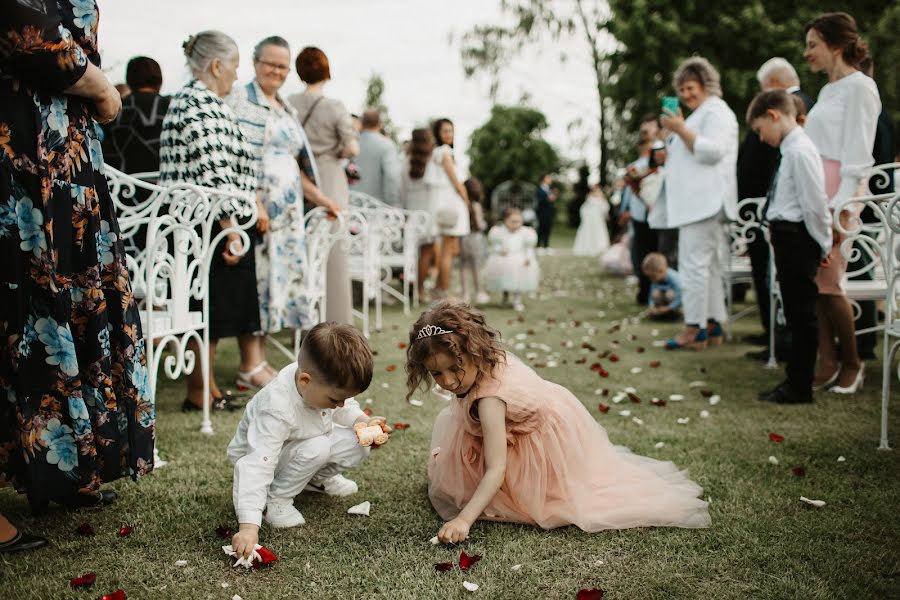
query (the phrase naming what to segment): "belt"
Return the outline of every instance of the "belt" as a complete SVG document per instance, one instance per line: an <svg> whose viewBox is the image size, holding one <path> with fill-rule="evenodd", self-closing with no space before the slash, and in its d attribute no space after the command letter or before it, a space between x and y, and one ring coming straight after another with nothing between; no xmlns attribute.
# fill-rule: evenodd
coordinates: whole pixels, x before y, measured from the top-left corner
<svg viewBox="0 0 900 600"><path fill-rule="evenodd" d="M806 230L804 223L779 220L769 221L768 225L771 232L796 233L805 232Z"/></svg>

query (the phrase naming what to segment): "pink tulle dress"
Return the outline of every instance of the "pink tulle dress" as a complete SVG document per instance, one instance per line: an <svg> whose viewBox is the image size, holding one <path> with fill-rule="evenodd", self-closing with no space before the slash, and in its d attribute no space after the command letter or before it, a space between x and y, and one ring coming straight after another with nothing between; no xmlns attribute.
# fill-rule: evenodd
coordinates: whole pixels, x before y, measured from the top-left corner
<svg viewBox="0 0 900 600"><path fill-rule="evenodd" d="M493 377L484 376L480 384L464 398L456 399L437 416L428 468L430 500L445 521L456 517L472 496L484 473L482 429L477 417L478 398L497 397L506 403L507 445L507 465L504 483L480 518L489 520L532 524L548 529L573 524L587 532L648 526L697 528L711 525L707 503L699 498L703 489L672 463L635 455L623 447L613 446L604 430L569 390L543 379L512 354L507 354L507 363L499 365Z"/></svg>

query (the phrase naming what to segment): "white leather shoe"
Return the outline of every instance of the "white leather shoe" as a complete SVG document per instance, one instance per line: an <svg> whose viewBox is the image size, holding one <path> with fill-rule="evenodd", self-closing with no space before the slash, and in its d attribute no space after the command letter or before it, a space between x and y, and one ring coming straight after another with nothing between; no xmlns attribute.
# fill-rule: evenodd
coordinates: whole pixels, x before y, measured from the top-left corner
<svg viewBox="0 0 900 600"><path fill-rule="evenodd" d="M305 520L301 513L294 507L292 500L278 500L268 499L264 518L267 523L276 528L287 528L305 524Z"/></svg>
<svg viewBox="0 0 900 600"><path fill-rule="evenodd" d="M352 495L358 492L358 485L353 481L344 477L343 475L339 474L321 481L313 480L306 486L305 490L319 493L323 493L327 495L340 497Z"/></svg>

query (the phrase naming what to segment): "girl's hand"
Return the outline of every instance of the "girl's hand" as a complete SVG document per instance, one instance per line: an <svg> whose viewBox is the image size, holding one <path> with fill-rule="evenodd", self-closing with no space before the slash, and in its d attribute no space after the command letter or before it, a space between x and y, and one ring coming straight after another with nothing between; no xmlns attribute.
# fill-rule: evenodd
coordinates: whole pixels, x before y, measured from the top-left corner
<svg viewBox="0 0 900 600"><path fill-rule="evenodd" d="M238 556L238 558L249 558L255 549L255 545L259 543L258 534L258 527L250 524L242 524L240 530L232 537L232 547Z"/></svg>
<svg viewBox="0 0 900 600"><path fill-rule="evenodd" d="M471 524L465 520L458 517L444 524L438 533L438 538L441 543L459 543L467 539Z"/></svg>
<svg viewBox="0 0 900 600"><path fill-rule="evenodd" d="M684 130L685 126L685 120L681 108L679 108L677 114L667 108L663 108L663 115L661 118L661 123L663 127L677 134Z"/></svg>

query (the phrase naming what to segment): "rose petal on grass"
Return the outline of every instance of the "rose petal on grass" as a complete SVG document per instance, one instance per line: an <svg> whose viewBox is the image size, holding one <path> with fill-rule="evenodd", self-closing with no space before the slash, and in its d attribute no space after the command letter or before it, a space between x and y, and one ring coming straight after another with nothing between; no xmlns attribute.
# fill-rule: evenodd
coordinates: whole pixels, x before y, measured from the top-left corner
<svg viewBox="0 0 900 600"><path fill-rule="evenodd" d="M661 442L657 442L654 446L656 449L660 449L664 447L665 445L665 443L660 441Z"/></svg>
<svg viewBox="0 0 900 600"><path fill-rule="evenodd" d="M481 560L482 556L480 555L468 555L465 551L461 551L459 559L459 565L460 569L464 571L468 571L474 564Z"/></svg>
<svg viewBox="0 0 900 600"><path fill-rule="evenodd" d="M809 499L801 495L800 500L808 504L817 508L825 507L826 502L821 500L817 500Z"/></svg>
<svg viewBox="0 0 900 600"><path fill-rule="evenodd" d="M183 567L187 566L188 562L187 560L178 560L173 563L177 567Z"/></svg>
<svg viewBox="0 0 900 600"><path fill-rule="evenodd" d="M401 430L409 428L411 426L407 423L394 423L393 425L394 429Z"/></svg>
<svg viewBox="0 0 900 600"><path fill-rule="evenodd" d="M409 404L413 406L419 407L423 406L423 402L421 400L415 399L414 398L409 400Z"/></svg>
<svg viewBox="0 0 900 600"><path fill-rule="evenodd" d="M622 410L618 412L619 415L623 417L627 417L631 416L631 411L629 410Z"/></svg>
<svg viewBox="0 0 900 600"><path fill-rule="evenodd" d="M438 536L434 536L429 540L432 545L437 545L440 543L439 540Z"/></svg>
<svg viewBox="0 0 900 600"><path fill-rule="evenodd" d="M594 362L589 368L593 371L601 371L602 369L602 365L598 362Z"/></svg>
<svg viewBox="0 0 900 600"><path fill-rule="evenodd" d="M368 408L363 409L363 411L366 416L371 416L373 413L372 409Z"/></svg>
<svg viewBox="0 0 900 600"><path fill-rule="evenodd" d="M682 401L684 400L684 396L680 394L671 394L668 399L671 401Z"/></svg>
<svg viewBox="0 0 900 600"><path fill-rule="evenodd" d="M470 592L474 592L478 590L479 589L479 585L471 582L465 581L464 580L463 585L463 586L466 590Z"/></svg>
<svg viewBox="0 0 900 600"><path fill-rule="evenodd" d="M386 369L387 372L392 372L396 371L397 367L397 366L392 364L387 366Z"/></svg>
<svg viewBox="0 0 900 600"><path fill-rule="evenodd" d="M678 424L686 424L690 422L690 418L686 417L682 417L684 418L678 418L677 421Z"/></svg>
<svg viewBox="0 0 900 600"><path fill-rule="evenodd" d="M513 565L511 568L512 571L520 571L523 565L521 564L515 564L517 565Z"/></svg>
<svg viewBox="0 0 900 600"><path fill-rule="evenodd" d="M844 456L840 456L837 458L837 462L846 462L846 458Z"/></svg>
<svg viewBox="0 0 900 600"><path fill-rule="evenodd" d="M134 530L134 526L123 526L118 530L117 534L119 537L123 537L128 536L132 534Z"/></svg>
<svg viewBox="0 0 900 600"><path fill-rule="evenodd" d="M688 387L692 389L697 388L702 388L706 386L708 384L704 381L702 381L696 380L698 381L693 381L688 384Z"/></svg>
<svg viewBox="0 0 900 600"><path fill-rule="evenodd" d="M712 397L715 393L710 389L702 389L701 388L700 393L703 397L708 398Z"/></svg>
<svg viewBox="0 0 900 600"><path fill-rule="evenodd" d="M348 509L347 512L349 514L368 516L370 515L371 504L368 500L361 503L353 506Z"/></svg>
<svg viewBox="0 0 900 600"><path fill-rule="evenodd" d="M399 342L398 344L398 348L400 349L404 349L407 347L407 343L403 342Z"/></svg>
<svg viewBox="0 0 900 600"><path fill-rule="evenodd" d="M97 574L90 572L78 577L71 578L69 582L71 587L75 588L90 587L94 584L97 578Z"/></svg>
<svg viewBox="0 0 900 600"><path fill-rule="evenodd" d="M627 387L622 391L625 392L627 394L635 394L637 390L633 387Z"/></svg>
<svg viewBox="0 0 900 600"><path fill-rule="evenodd" d="M109 594L104 595L97 598L96 600L125 600L126 597L123 589L117 589L117 590Z"/></svg>
<svg viewBox="0 0 900 600"><path fill-rule="evenodd" d="M784 438L784 437L776 433L770 431L769 436L769 437L772 441L777 442L783 442Z"/></svg>
<svg viewBox="0 0 900 600"><path fill-rule="evenodd" d="M216 528L215 532L218 538L229 539L234 535L232 528L225 525L221 525Z"/></svg>
<svg viewBox="0 0 900 600"><path fill-rule="evenodd" d="M93 527L89 523L84 522L76 528L76 533L83 536L91 536L95 535L95 531Z"/></svg>
<svg viewBox="0 0 900 600"><path fill-rule="evenodd" d="M389 389L390 385L389 383L385 382L384 381L381 385L382 388L385 389Z"/></svg>
<svg viewBox="0 0 900 600"><path fill-rule="evenodd" d="M592 588L590 589L583 589L577 592L576 596L576 600L601 600L604 595L604 590L597 588Z"/></svg>
<svg viewBox="0 0 900 600"><path fill-rule="evenodd" d="M706 410L703 410L699 412L701 418L707 418L710 416L710 412Z"/></svg>
<svg viewBox="0 0 900 600"><path fill-rule="evenodd" d="M620 358L617 354L612 354L609 356L609 360L612 362L617 362L621 359Z"/></svg>
<svg viewBox="0 0 900 600"><path fill-rule="evenodd" d="M796 466L791 469L792 474L797 477L803 477L806 475L806 471L805 467L801 466Z"/></svg>
<svg viewBox="0 0 900 600"><path fill-rule="evenodd" d="M635 393L631 392L626 392L629 399L634 403L639 403L642 401L641 400Z"/></svg>
<svg viewBox="0 0 900 600"><path fill-rule="evenodd" d="M434 564L435 570L441 573L445 573L452 569L454 565L452 562L441 562Z"/></svg>
<svg viewBox="0 0 900 600"><path fill-rule="evenodd" d="M644 423L644 421L638 417L632 417L632 421L636 424L639 425L643 425Z"/></svg>
<svg viewBox="0 0 900 600"><path fill-rule="evenodd" d="M634 367L630 369L631 374L638 374L643 371L641 367Z"/></svg>
<svg viewBox="0 0 900 600"><path fill-rule="evenodd" d="M773 456L769 456L768 459L768 461L770 464L777 465L779 464L779 461L777 457Z"/></svg>
<svg viewBox="0 0 900 600"><path fill-rule="evenodd" d="M652 368L657 368L661 366L661 362L659 361L651 361L648 365Z"/></svg>
<svg viewBox="0 0 900 600"><path fill-rule="evenodd" d="M259 559L253 561L253 567L258 569L263 567L267 567L277 561L278 557L272 552L264 547L259 547L256 551L259 555Z"/></svg>
<svg viewBox="0 0 900 600"><path fill-rule="evenodd" d="M721 400L721 397L718 395L713 395L713 396L709 398L709 402L710 406L714 406L718 404Z"/></svg>
<svg viewBox="0 0 900 600"><path fill-rule="evenodd" d="M601 413L606 413L610 410L609 406L604 404L600 404L598 408Z"/></svg>
<svg viewBox="0 0 900 600"><path fill-rule="evenodd" d="M651 399L651 404L658 407L663 407L667 404L666 400L655 397Z"/></svg>

